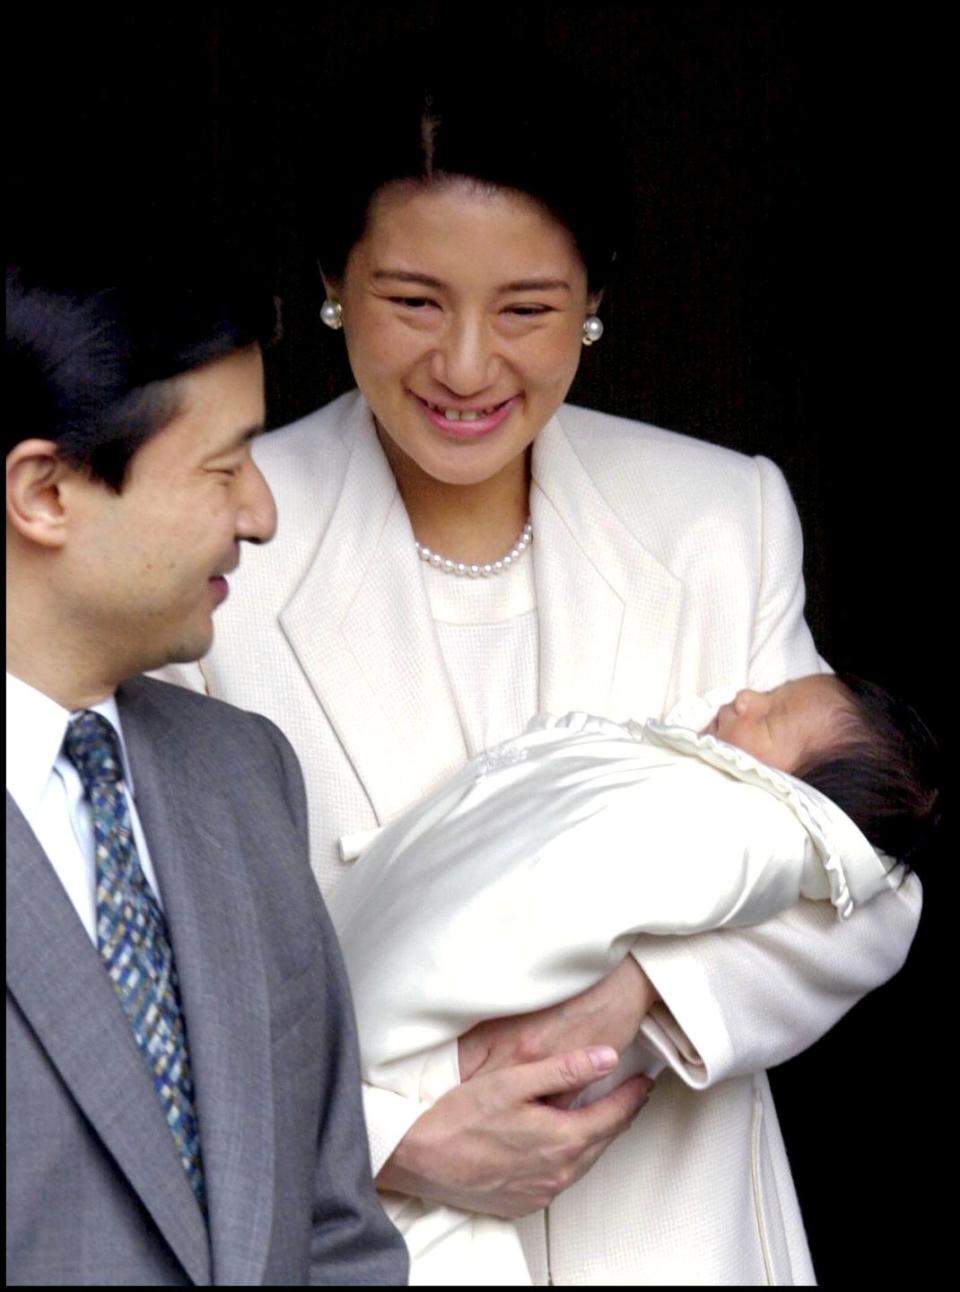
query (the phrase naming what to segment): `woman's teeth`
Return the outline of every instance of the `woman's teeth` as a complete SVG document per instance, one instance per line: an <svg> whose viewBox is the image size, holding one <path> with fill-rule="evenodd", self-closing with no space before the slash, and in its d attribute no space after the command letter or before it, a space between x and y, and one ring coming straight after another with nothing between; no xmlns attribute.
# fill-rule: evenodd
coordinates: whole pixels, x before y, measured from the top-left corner
<svg viewBox="0 0 960 1292"><path fill-rule="evenodd" d="M485 409L475 410L460 410L443 408L432 403L425 401L432 410L441 414L447 421L462 421L471 422L490 415L501 405L495 405Z"/></svg>

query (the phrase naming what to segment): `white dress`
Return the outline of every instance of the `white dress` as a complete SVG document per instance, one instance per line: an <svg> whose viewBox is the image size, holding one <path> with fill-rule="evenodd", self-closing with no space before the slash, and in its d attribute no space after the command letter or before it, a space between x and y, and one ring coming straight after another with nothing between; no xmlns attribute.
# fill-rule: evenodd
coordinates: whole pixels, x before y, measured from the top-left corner
<svg viewBox="0 0 960 1292"><path fill-rule="evenodd" d="M862 997L900 969L918 921L922 894L914 875L899 888L870 902L856 920L835 920L829 903L803 900L763 924L678 937L640 934L631 950L663 1000L675 1025L661 1040L668 1062L686 1064L684 1076L665 1071L650 1102L586 1174L542 1211L517 1222L536 1284L808 1284L815 1280L787 1156L765 1071L811 1045ZM337 843L387 825L462 768L472 754L462 675L450 676L410 522L363 398L354 391L292 426L257 439L254 455L278 501L279 527L275 542L246 549L226 602L217 610L215 644L200 665L170 666L167 677L267 716L287 734L301 761L307 791L312 866L328 900L349 874ZM565 404L539 435L533 449L530 507L536 540L523 559L532 563L536 594L536 703L524 711L661 717L682 697L729 686L763 689L823 668L804 620L800 526L785 481L775 465L635 422ZM379 1170L423 1111L419 1102L367 1085L365 1105L373 1171ZM810 1091L810 1115L835 1114L835 1091ZM490 691L489 671L478 664L478 681Z"/></svg>
<svg viewBox="0 0 960 1292"><path fill-rule="evenodd" d="M637 934L683 934L760 922L804 899L830 901L840 917L901 881L901 869L875 852L851 820L820 793L712 736L657 722L619 724L580 713L534 719L526 733L484 752L378 835L328 900L346 960L357 1011L364 1079L427 1107L459 1081L453 1040L483 1019L535 1010L571 997L601 979L627 954ZM518 1285L532 1282L516 1227L508 1221L385 1193L386 1210L408 1241L412 1284ZM663 1066L656 1010L617 1072L597 1083L594 1098L637 1070L654 1074Z"/></svg>

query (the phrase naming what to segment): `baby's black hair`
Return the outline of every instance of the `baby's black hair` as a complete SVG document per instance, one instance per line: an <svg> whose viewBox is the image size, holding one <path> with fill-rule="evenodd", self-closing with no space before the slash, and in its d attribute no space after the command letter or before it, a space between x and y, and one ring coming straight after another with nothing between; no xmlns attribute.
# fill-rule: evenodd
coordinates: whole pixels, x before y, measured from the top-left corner
<svg viewBox="0 0 960 1292"><path fill-rule="evenodd" d="M926 843L941 819L943 802L943 758L938 743L915 709L875 684L850 674L836 675L849 701L848 721L839 741L795 770L795 775L831 799L855 822L874 847L899 860L910 862Z"/></svg>

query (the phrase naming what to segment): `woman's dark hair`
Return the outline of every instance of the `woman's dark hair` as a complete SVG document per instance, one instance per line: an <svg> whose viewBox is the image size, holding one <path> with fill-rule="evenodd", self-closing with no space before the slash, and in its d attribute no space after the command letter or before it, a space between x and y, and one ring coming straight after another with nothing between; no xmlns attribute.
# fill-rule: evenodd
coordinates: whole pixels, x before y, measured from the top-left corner
<svg viewBox="0 0 960 1292"><path fill-rule="evenodd" d="M851 818L876 848L900 860L909 861L924 845L942 816L943 760L936 739L912 706L891 696L885 689L848 673L836 675L849 701L848 720L840 741L825 754L795 769L795 775L827 796Z"/></svg>
<svg viewBox="0 0 960 1292"><path fill-rule="evenodd" d="M383 186L396 181L438 182L462 177L486 186L519 191L535 199L571 232L586 268L590 291L598 291L607 284L619 241L618 228L626 206L625 177L613 136L615 131L603 104L604 87L582 83L575 70L544 66L543 55L513 58L505 69L502 49L493 57L471 44L469 62L488 79L499 65L510 84L479 87L477 77L465 74L459 58L450 72L451 50L394 52L370 65L359 84L354 67L341 95L331 88L331 98L342 103L342 116L323 138L312 168L322 165L321 189L310 203L321 268L329 281L340 282L351 249L364 233L371 200Z"/></svg>
<svg viewBox="0 0 960 1292"><path fill-rule="evenodd" d="M6 271L6 384L7 452L27 437L55 441L63 459L120 492L131 459L144 442L176 416L179 401L175 377L256 342L268 342L276 328L273 300L253 276L227 260L155 256L95 267L26 261Z"/></svg>

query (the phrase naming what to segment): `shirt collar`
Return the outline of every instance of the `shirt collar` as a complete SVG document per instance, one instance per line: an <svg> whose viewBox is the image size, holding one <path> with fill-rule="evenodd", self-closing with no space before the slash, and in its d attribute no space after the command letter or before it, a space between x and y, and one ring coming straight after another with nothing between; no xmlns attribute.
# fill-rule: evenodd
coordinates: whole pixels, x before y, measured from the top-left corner
<svg viewBox="0 0 960 1292"><path fill-rule="evenodd" d="M6 676L6 786L25 815L38 808L51 773L60 754L68 722L75 715L45 694L8 672ZM124 780L129 793L135 793L115 695L104 700L88 707L107 719L118 733Z"/></svg>

